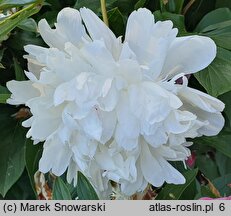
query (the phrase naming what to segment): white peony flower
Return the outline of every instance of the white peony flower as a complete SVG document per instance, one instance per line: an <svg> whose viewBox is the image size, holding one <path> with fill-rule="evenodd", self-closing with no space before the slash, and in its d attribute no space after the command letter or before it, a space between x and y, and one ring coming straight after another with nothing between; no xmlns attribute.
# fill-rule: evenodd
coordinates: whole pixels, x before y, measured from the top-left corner
<svg viewBox="0 0 231 216"><path fill-rule="evenodd" d="M158 187L164 183L183 184L185 180L182 174L175 169L168 161L185 161L191 153L188 147L192 144L185 139L204 135L211 136L218 134L225 123L221 113L225 106L221 101L195 89L189 88L185 75L197 72L208 66L216 56L216 46L210 38L199 36L176 37L178 31L174 28L171 21L155 22L153 15L148 9L140 9L132 13L128 19L125 38L123 42L113 34L109 28L89 9L83 8L79 11L69 8L65 8L58 14L56 29L52 29L44 19L39 22L39 30L42 37L50 48L45 48L33 45L25 45L25 50L30 54L26 56L28 63L27 81L11 81L7 83L7 88L13 93L7 103L16 105L24 104L30 108L33 116L29 119L23 122L23 126L30 128L27 134L36 143L45 141L43 154L39 164L39 170L44 173L51 171L59 177L67 170L67 178L69 182L77 180L76 171L82 171L89 179L99 193L107 190L109 179L119 183L124 194L131 195L146 188L148 183ZM176 80L183 76L183 85L177 84Z"/></svg>

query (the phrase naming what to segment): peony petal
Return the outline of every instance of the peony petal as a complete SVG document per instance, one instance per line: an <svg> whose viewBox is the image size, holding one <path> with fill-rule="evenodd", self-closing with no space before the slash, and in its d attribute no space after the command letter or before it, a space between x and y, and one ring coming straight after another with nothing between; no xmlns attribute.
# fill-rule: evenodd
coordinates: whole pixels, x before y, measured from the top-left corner
<svg viewBox="0 0 231 216"><path fill-rule="evenodd" d="M43 141L47 139L49 135L50 135L57 130L59 125L60 121L59 119L47 118L34 118L34 120L30 129L31 134L33 135L33 139L37 139L41 141Z"/></svg>
<svg viewBox="0 0 231 216"><path fill-rule="evenodd" d="M158 187L162 185L163 184L165 180L163 174L165 167L161 167L161 166L158 160L152 155L148 146L145 142L142 142L142 149L140 157L140 163L142 172L145 179L154 186Z"/></svg>
<svg viewBox="0 0 231 216"><path fill-rule="evenodd" d="M99 141L102 135L102 123L99 118L98 113L98 112L94 107L93 109L86 118L80 120L79 123L83 129L86 134L96 140Z"/></svg>
<svg viewBox="0 0 231 216"><path fill-rule="evenodd" d="M171 112L165 121L164 126L165 124L165 127L169 133L178 134L186 132L190 127L192 125L192 121L196 120L197 117L191 113L187 111L183 111L177 110L172 112Z"/></svg>
<svg viewBox="0 0 231 216"><path fill-rule="evenodd" d="M169 48L165 63L161 73L161 77L159 78L166 79L171 79L176 75L181 73L188 74L194 73L199 71L203 69L209 65L213 61L216 56L216 46L213 40L207 37L201 36L187 36L185 37L179 37L174 40Z"/></svg>
<svg viewBox="0 0 231 216"><path fill-rule="evenodd" d="M54 139L54 140L49 141L44 144L44 149L42 157L39 162L39 170L44 173L48 172L51 170L55 175L60 176L64 173L68 166L70 161L71 157L72 154L68 145L63 145L58 142L58 140ZM57 148L59 149L57 152Z"/></svg>
<svg viewBox="0 0 231 216"><path fill-rule="evenodd" d="M126 194L126 195L131 196L136 193L139 192L143 191L147 186L148 183L143 177L142 173L139 162L137 165L137 177L136 181L132 183L128 181L122 182L121 185L121 191Z"/></svg>
<svg viewBox="0 0 231 216"><path fill-rule="evenodd" d="M67 8L69 7L62 9L59 13L57 17L57 22L56 27L60 33L64 33L66 37L68 40L67 41L72 43L74 45L79 46L79 43L81 43L82 38L88 39L84 26L83 26L81 17L79 11L72 8Z"/></svg>
<svg viewBox="0 0 231 216"><path fill-rule="evenodd" d="M121 45L120 39L116 39L115 35L114 34L105 24L102 20L100 20L98 16L89 9L85 8L81 8L80 10L81 16L91 37L93 41L98 40L103 40L107 48L114 57L116 59L118 59L122 44Z"/></svg>
<svg viewBox="0 0 231 216"><path fill-rule="evenodd" d="M102 122L102 129L103 127L102 135L100 141L103 145L104 144L111 139L114 133L117 121L116 117L116 113L114 111L110 112L101 112L103 111L99 112L99 115Z"/></svg>
<svg viewBox="0 0 231 216"><path fill-rule="evenodd" d="M132 129L131 131L132 124L129 125L130 127L129 129L124 125L117 124L116 130L115 133L115 139L118 144L118 146L123 147L125 150L130 151L134 149L135 148L137 148L138 144L138 135L139 135L135 127L135 133ZM127 135L124 132L126 131L124 130L128 130L128 133L131 133ZM134 137L134 138L132 137L133 135Z"/></svg>
<svg viewBox="0 0 231 216"><path fill-rule="evenodd" d="M8 82L7 82L6 86L11 92L12 93L11 98L8 99L7 102L8 103L13 105L26 104L27 101L35 97L39 97L40 96L40 92L35 88L33 86L33 82L29 81L17 81L13 80Z"/></svg>
<svg viewBox="0 0 231 216"><path fill-rule="evenodd" d="M77 177L78 177L76 173L78 173L79 169L79 168L76 164L72 158L70 161L69 167L68 165L67 176L67 181L70 185L71 184L73 180L73 184L75 188L77 184Z"/></svg>
<svg viewBox="0 0 231 216"><path fill-rule="evenodd" d="M162 174L164 177L166 182L170 184L185 184L186 181L183 175L178 171L163 158L159 155L155 154L157 155L155 155L159 163L162 168L163 172Z"/></svg>
<svg viewBox="0 0 231 216"><path fill-rule="evenodd" d="M139 62L141 64L149 66L150 70L147 74L151 79L156 79L160 73L166 56L168 47L174 38L176 37L177 31L176 29L172 29L173 25L171 21L167 21L154 23L154 15L148 10L143 8L135 11L130 15L128 19L125 37L125 42L127 42L132 51L136 54L137 59Z"/></svg>
<svg viewBox="0 0 231 216"><path fill-rule="evenodd" d="M186 102L201 109L205 111L212 112L223 111L224 107L225 106L223 102L207 94L195 89L193 89L189 87L184 87L178 92L179 96L183 98Z"/></svg>
<svg viewBox="0 0 231 216"><path fill-rule="evenodd" d="M54 95L54 105L57 106L64 102L65 101L71 101L75 100L76 93L73 90L75 86L73 81L69 81L71 82L67 82L63 83L56 88Z"/></svg>
<svg viewBox="0 0 231 216"><path fill-rule="evenodd" d="M116 66L115 61L113 57L111 52L107 49L105 44L104 42L99 40L96 40L91 43L90 43L82 48L81 51L82 54L89 63L93 66L94 70L96 73L104 75L109 76L114 74L115 66Z"/></svg>
<svg viewBox="0 0 231 216"><path fill-rule="evenodd" d="M218 134L222 129L224 127L225 121L225 120L221 113L211 113L203 111L199 111L199 110L197 111L198 119L200 119L202 121L206 121L209 123L199 129L198 128L198 132L202 135L210 136L214 136Z"/></svg>
<svg viewBox="0 0 231 216"><path fill-rule="evenodd" d="M135 84L141 82L142 78L142 75L139 64L136 61L132 60L121 60L119 63L120 65L118 69L120 74L121 74L128 84Z"/></svg>
<svg viewBox="0 0 231 216"><path fill-rule="evenodd" d="M114 110L118 102L119 96L119 94L117 90L114 81L113 83L111 79L108 79L107 79L103 87L102 92L102 97L100 97L98 98L99 106L101 110L109 112ZM107 84L109 84L108 80L110 80L110 85ZM106 87L107 85L107 88L104 87Z"/></svg>
<svg viewBox="0 0 231 216"><path fill-rule="evenodd" d="M151 32L151 30L154 24L154 17L149 10L145 9L142 8L137 11L132 12L128 19L127 24L125 36L125 42L127 42L132 51L135 53L138 58L140 62L144 64L146 59L146 56L148 56L148 52L146 51L147 45L151 37L150 38ZM145 22L142 21L145 20Z"/></svg>
<svg viewBox="0 0 231 216"><path fill-rule="evenodd" d="M86 34L85 29L82 23L79 11L76 10L71 8L65 8L59 12L57 19L56 29L51 29L49 25L45 19L42 19L38 24L39 31L44 41L51 47L55 47L60 49L63 50L66 42L70 42L77 46L80 46L82 42L82 37L88 38Z"/></svg>

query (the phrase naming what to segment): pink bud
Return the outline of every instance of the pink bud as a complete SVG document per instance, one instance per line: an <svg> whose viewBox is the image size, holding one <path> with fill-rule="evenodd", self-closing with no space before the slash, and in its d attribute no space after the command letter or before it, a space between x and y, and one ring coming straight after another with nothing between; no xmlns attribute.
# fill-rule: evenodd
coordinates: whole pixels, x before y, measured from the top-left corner
<svg viewBox="0 0 231 216"><path fill-rule="evenodd" d="M193 168L195 164L196 160L196 154L197 153L193 152L192 153L188 158L186 161L186 164L189 166L187 167Z"/></svg>

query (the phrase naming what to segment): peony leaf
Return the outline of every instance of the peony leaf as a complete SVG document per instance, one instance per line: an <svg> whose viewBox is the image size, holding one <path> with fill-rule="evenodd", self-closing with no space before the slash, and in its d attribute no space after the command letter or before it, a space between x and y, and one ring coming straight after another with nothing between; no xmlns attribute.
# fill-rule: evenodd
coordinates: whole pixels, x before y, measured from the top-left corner
<svg viewBox="0 0 231 216"><path fill-rule="evenodd" d="M226 8L220 8L218 9L213 11L205 15L202 19L197 26L194 31L197 32L206 32L206 28L213 26L213 25L227 21L229 21L231 18L231 14L230 9Z"/></svg>
<svg viewBox="0 0 231 216"><path fill-rule="evenodd" d="M24 20L16 27L18 27L23 30L31 32L33 32L37 33L38 31L37 23L36 23L34 19L30 18Z"/></svg>
<svg viewBox="0 0 231 216"><path fill-rule="evenodd" d="M229 120L231 126L231 99L230 101L231 97L231 91L228 92L220 96L219 99L223 101L225 103L225 107L224 111L227 116Z"/></svg>
<svg viewBox="0 0 231 216"><path fill-rule="evenodd" d="M6 103L7 100L10 96L10 94L0 94L0 103L4 103L2 104Z"/></svg>
<svg viewBox="0 0 231 216"><path fill-rule="evenodd" d="M211 137L203 137L194 139L194 142L202 145L206 145L215 148L217 150L230 158L231 158L231 147L230 143L231 137L231 133L229 132L223 132L219 134L219 135Z"/></svg>
<svg viewBox="0 0 231 216"><path fill-rule="evenodd" d="M196 176L198 172L198 169L193 169L195 170L190 170L184 173L183 174L186 180L186 183L182 185L167 184L161 191L158 195L156 199L159 200L178 200L186 189L188 188L195 179Z"/></svg>
<svg viewBox="0 0 231 216"><path fill-rule="evenodd" d="M38 166L39 160L41 157L43 148L42 145L38 144L37 145L33 145L33 141L29 139L26 139L26 148L25 159L27 172L30 180L31 185L35 194L36 197L37 195L35 187L34 179L34 175L38 169Z"/></svg>
<svg viewBox="0 0 231 216"><path fill-rule="evenodd" d="M194 74L196 78L199 82L206 90L209 94L216 97L227 92L231 90L231 61L230 63L231 56L231 52L222 48L218 48L217 53L217 55L214 61L205 69L198 73Z"/></svg>
<svg viewBox="0 0 231 216"><path fill-rule="evenodd" d="M57 177L54 182L53 191L53 200L72 200L72 198L70 192L64 182L60 177Z"/></svg>
<svg viewBox="0 0 231 216"><path fill-rule="evenodd" d="M161 0L160 2L162 9L162 11L167 10L167 11L172 13L181 14L182 8L183 8L184 0L167 0L165 1Z"/></svg>
<svg viewBox="0 0 231 216"><path fill-rule="evenodd" d="M87 0L89 1L83 0L77 0L74 6L75 9L79 9L83 7L86 7L90 9L96 13L97 13L101 12L101 8L100 1L98 0ZM110 6L111 7L112 4L118 0L107 0L106 2L107 10Z"/></svg>
<svg viewBox="0 0 231 216"><path fill-rule="evenodd" d="M26 80L23 69L22 68L20 65L20 64L16 58L14 56L13 59L15 74L16 80L21 81Z"/></svg>
<svg viewBox="0 0 231 216"><path fill-rule="evenodd" d="M213 11L207 14L196 27L195 31L199 32L202 35L207 36L213 39L218 46L227 49L231 50L231 10L227 8L220 8L218 9Z"/></svg>
<svg viewBox="0 0 231 216"><path fill-rule="evenodd" d="M144 7L144 6L146 2L146 0L141 0L137 1L137 2L134 7L135 11L136 10L140 8Z"/></svg>
<svg viewBox="0 0 231 216"><path fill-rule="evenodd" d="M0 128L0 137L1 135L0 147L1 151L0 152L0 194L5 196L7 192L12 186L19 178L24 170L25 164L24 155L25 157L25 129L23 129L19 123L10 116L16 112L15 109L6 105L0 105L0 123L1 121Z"/></svg>
<svg viewBox="0 0 231 216"><path fill-rule="evenodd" d="M6 103L6 101L10 96L11 95L7 88L0 85L0 103Z"/></svg>
<svg viewBox="0 0 231 216"><path fill-rule="evenodd" d="M229 0L220 0L216 1L216 8L229 7L227 8L231 9L231 1Z"/></svg>
<svg viewBox="0 0 231 216"><path fill-rule="evenodd" d="M227 174L230 174L231 172L231 165L230 167L231 162L231 158L228 157L220 152L216 152L215 156L215 160L217 164L219 171L220 175L223 176Z"/></svg>
<svg viewBox="0 0 231 216"><path fill-rule="evenodd" d="M214 185L219 191L221 195L222 196L226 196L231 194L231 187L229 186L231 182L231 174L226 174L228 175L225 175L214 180L212 182Z"/></svg>
<svg viewBox="0 0 231 216"><path fill-rule="evenodd" d="M17 12L1 21L0 22L0 41L7 39L7 37L8 33L14 29L17 25L27 18L36 13L40 10L42 6L41 4L43 1L41 0L39 0L35 3L30 5Z"/></svg>
<svg viewBox="0 0 231 216"><path fill-rule="evenodd" d="M125 26L124 19L122 14L119 10L118 8L115 8L109 11L108 12L108 17L110 28L117 36L120 36L124 34L125 30Z"/></svg>
<svg viewBox="0 0 231 216"><path fill-rule="evenodd" d="M202 154L197 154L196 159L196 167L198 167L201 172L208 178L212 180L218 177L219 177L218 167L217 166L216 162L206 155Z"/></svg>
<svg viewBox="0 0 231 216"><path fill-rule="evenodd" d="M80 172L78 172L78 179L77 192L79 200L97 200L99 199L94 189L85 176Z"/></svg>
<svg viewBox="0 0 231 216"><path fill-rule="evenodd" d="M7 9L9 8L21 6L34 3L37 1L35 0L2 0L0 3L0 10Z"/></svg>

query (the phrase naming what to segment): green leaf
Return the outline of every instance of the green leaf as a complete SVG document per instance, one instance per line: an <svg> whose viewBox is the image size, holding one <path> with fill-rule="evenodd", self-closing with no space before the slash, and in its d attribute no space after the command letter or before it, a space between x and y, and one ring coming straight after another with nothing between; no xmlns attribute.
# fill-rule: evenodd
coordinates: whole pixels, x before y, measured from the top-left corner
<svg viewBox="0 0 231 216"><path fill-rule="evenodd" d="M57 177L54 182L53 191L53 200L72 200L72 198L69 190L68 189L68 188L60 177Z"/></svg>
<svg viewBox="0 0 231 216"><path fill-rule="evenodd" d="M5 49L6 48L0 50L0 62L1 62L4 54ZM4 69L5 68L3 64L1 63L0 64L0 69L3 68Z"/></svg>
<svg viewBox="0 0 231 216"><path fill-rule="evenodd" d="M100 0L87 0L89 1L83 0L77 0L75 5L74 6L75 9L79 9L83 7L84 7L88 8L92 10L96 13L99 13L101 10ZM112 4L118 0L107 0L106 3L106 8L111 7Z"/></svg>
<svg viewBox="0 0 231 216"><path fill-rule="evenodd" d="M202 32L209 26L217 24L225 21L229 21L231 18L231 13L229 9L227 8L220 8L218 9L213 11L205 15L202 19L197 26L195 30L197 32Z"/></svg>
<svg viewBox="0 0 231 216"><path fill-rule="evenodd" d="M0 3L0 10L7 9L9 8L21 6L34 3L37 1L35 0L1 0Z"/></svg>
<svg viewBox="0 0 231 216"><path fill-rule="evenodd" d="M36 192L34 180L34 174L38 171L38 167L39 161L41 157L43 149L43 146L40 144L38 144L34 145L32 140L28 139L27 138L25 144L26 148L25 159L27 172L30 180L31 186L34 192L35 196L37 196L37 192Z"/></svg>
<svg viewBox="0 0 231 216"><path fill-rule="evenodd" d="M231 194L231 188L227 185L231 183L231 174L227 174L229 175L225 175L214 180L212 182L216 188L217 188L221 195L222 196L230 196Z"/></svg>
<svg viewBox="0 0 231 216"><path fill-rule="evenodd" d="M33 4L26 7L10 16L5 19L1 21L0 22L0 41L2 41L6 39L8 33L14 29L18 24L32 15L37 13L41 8L41 6L42 0L38 0L40 1L35 1L37 2Z"/></svg>
<svg viewBox="0 0 231 216"><path fill-rule="evenodd" d="M184 2L184 0L174 0L175 4L175 13L180 14L181 14L183 8Z"/></svg>
<svg viewBox="0 0 231 216"><path fill-rule="evenodd" d="M23 30L31 32L36 32L34 33L38 32L38 29L37 24L34 19L30 18L29 18L27 19L26 19L19 23L20 24L16 27L18 27Z"/></svg>
<svg viewBox="0 0 231 216"><path fill-rule="evenodd" d="M209 157L207 156L209 155L197 155L196 160L196 167L198 167L201 172L202 170L202 172L208 179L212 180L220 176L219 175L217 164Z"/></svg>
<svg viewBox="0 0 231 216"><path fill-rule="evenodd" d="M124 34L125 30L125 26L123 16L119 10L118 8L115 8L109 11L108 12L108 17L110 29L118 36L120 36Z"/></svg>
<svg viewBox="0 0 231 216"><path fill-rule="evenodd" d="M200 191L194 199L199 199L203 197L217 198L212 192L209 188L208 186L201 186L200 184Z"/></svg>
<svg viewBox="0 0 231 216"><path fill-rule="evenodd" d="M185 18L185 22L187 27L186 29L191 32L192 31L196 28L197 25L204 16L215 8L216 0L197 0L193 2L193 3L186 11L184 8ZM189 2L188 0L187 2Z"/></svg>
<svg viewBox="0 0 231 216"><path fill-rule="evenodd" d="M231 146L230 144L231 136L230 132L223 132L219 134L219 135L211 137L202 137L194 139L194 142L200 145L206 145L214 148L218 151L222 153L228 157L231 158Z"/></svg>
<svg viewBox="0 0 231 216"><path fill-rule="evenodd" d="M5 197L3 198L6 200L35 200L36 197L35 197L32 189L30 183L30 181L26 172L26 170L25 169L23 173L17 181L10 189L7 193Z"/></svg>
<svg viewBox="0 0 231 216"><path fill-rule="evenodd" d="M164 9L167 10L169 12L179 14L181 14L182 9L184 2L184 0L168 0L167 4L165 5L162 4L162 7L166 8Z"/></svg>
<svg viewBox="0 0 231 216"><path fill-rule="evenodd" d="M80 172L78 172L77 191L78 196L79 200L99 200L99 199L94 189L85 176Z"/></svg>
<svg viewBox="0 0 231 216"><path fill-rule="evenodd" d="M227 116L229 120L231 126L231 99L230 101L231 97L231 91L228 92L220 96L219 95L219 99L223 101L225 103L225 107L224 111Z"/></svg>
<svg viewBox="0 0 231 216"><path fill-rule="evenodd" d="M184 16L183 15L175 14L167 12L160 13L162 12L159 11L155 11L154 14L156 20L159 21L171 20L172 21L175 28L178 28L179 32L178 34L179 36L188 35L189 33L188 34L185 28L184 20Z"/></svg>
<svg viewBox="0 0 231 216"><path fill-rule="evenodd" d="M216 3L216 8L227 7L230 9L231 9L231 1L229 0L217 0Z"/></svg>
<svg viewBox="0 0 231 216"><path fill-rule="evenodd" d="M10 93L8 89L7 88L0 85L0 94L6 94Z"/></svg>
<svg viewBox="0 0 231 216"><path fill-rule="evenodd" d="M218 9L213 11L207 14L201 21L197 26L195 30L196 31L203 35L207 36L213 39L216 43L219 46L226 49L231 49L231 13L230 9L226 8L220 8Z"/></svg>
<svg viewBox="0 0 231 216"><path fill-rule="evenodd" d="M231 158L230 158L226 156L220 152L216 152L216 153L215 157L216 161L219 171L220 175L223 176L227 174L231 173L231 165L230 167L231 162Z"/></svg>
<svg viewBox="0 0 231 216"><path fill-rule="evenodd" d="M176 0L168 0L168 2L166 6L168 11L172 13L175 13L176 8L175 1Z"/></svg>
<svg viewBox="0 0 231 216"><path fill-rule="evenodd" d="M100 1L98 0L88 0L87 2L84 0L77 0L75 5L74 6L75 9L80 9L82 7L86 7L92 10L96 13L98 13L100 10Z"/></svg>
<svg viewBox="0 0 231 216"><path fill-rule="evenodd" d="M0 85L0 103L6 103L6 101L10 96L11 95L7 88Z"/></svg>
<svg viewBox="0 0 231 216"><path fill-rule="evenodd" d="M13 59L15 74L16 80L21 81L25 80L25 77L24 72L18 61L14 56Z"/></svg>
<svg viewBox="0 0 231 216"><path fill-rule="evenodd" d="M199 82L206 90L209 94L216 97L227 92L231 90L231 52L222 48L218 48L217 51L217 55L214 61L205 69L198 73L194 74L194 75Z"/></svg>
<svg viewBox="0 0 231 216"><path fill-rule="evenodd" d="M21 31L17 31L5 42L7 45L9 47L14 50L18 51L22 51L24 46L28 44L31 44L41 46L46 46L44 42L41 38L42 37L36 37L36 34L32 32ZM18 54L18 53L19 52L15 53Z"/></svg>
<svg viewBox="0 0 231 216"><path fill-rule="evenodd" d="M144 6L146 2L146 0L140 0L135 4L134 9L137 10L140 8L144 7Z"/></svg>
<svg viewBox="0 0 231 216"><path fill-rule="evenodd" d="M198 169L193 169L195 170L190 170L184 173L183 174L186 180L186 183L181 185L168 184L165 186L164 187L158 195L156 199L159 200L178 200L186 189L188 188L195 179L198 171Z"/></svg>
<svg viewBox="0 0 231 216"><path fill-rule="evenodd" d="M0 94L0 103L1 103L5 104L7 100L10 96L10 94Z"/></svg>
<svg viewBox="0 0 231 216"><path fill-rule="evenodd" d="M0 194L5 196L7 192L12 186L19 178L24 170L25 164L25 159L24 161L25 153L25 130L20 124L20 123L15 120L10 116L16 112L15 109L6 105L0 105L0 138L1 136L0 147L1 151L0 152Z"/></svg>
<svg viewBox="0 0 231 216"><path fill-rule="evenodd" d="M125 14L128 15L133 11L134 11L134 7L136 3L139 0L111 0L112 2L111 6L109 3L109 6L116 7L118 7L121 12L125 15ZM110 2L110 0L108 0L105 2ZM108 9L108 6L107 7Z"/></svg>
<svg viewBox="0 0 231 216"><path fill-rule="evenodd" d="M221 27L218 26L217 29L213 30L214 31L210 31L207 33L202 33L202 35L207 36L213 39L217 45L218 46L226 49L231 50L231 20L229 21L227 21L220 24Z"/></svg>
<svg viewBox="0 0 231 216"><path fill-rule="evenodd" d="M184 190L179 199L182 200L190 200L194 199L194 198L196 195L196 182L195 180L191 182L188 187Z"/></svg>

